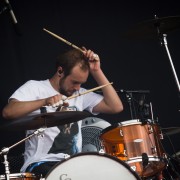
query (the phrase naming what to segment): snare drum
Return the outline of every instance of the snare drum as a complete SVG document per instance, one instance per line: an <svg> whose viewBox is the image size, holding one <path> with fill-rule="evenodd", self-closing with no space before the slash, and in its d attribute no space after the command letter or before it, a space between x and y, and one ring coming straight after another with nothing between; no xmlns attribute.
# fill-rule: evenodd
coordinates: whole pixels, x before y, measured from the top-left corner
<svg viewBox="0 0 180 180"><path fill-rule="evenodd" d="M115 157L105 154L101 154L97 152L90 152L86 153L81 153L74 155L68 159L64 160L60 162L46 175L45 180L121 180L119 179L128 180L140 180L140 178L135 171L134 171L124 162Z"/></svg>
<svg viewBox="0 0 180 180"><path fill-rule="evenodd" d="M149 123L148 121L144 124L138 120L132 120L128 121L121 122L119 126L111 126L103 130L100 136L101 143L104 147L105 152L122 160L129 164L132 169L138 173L140 177L149 177L154 175L158 173L163 170L166 164L163 160L165 156L161 142L162 135L159 128L158 124Z"/></svg>
<svg viewBox="0 0 180 180"><path fill-rule="evenodd" d="M34 174L30 173L13 173L15 174L10 174L9 177L10 180L12 179L15 180L39 180L39 178L37 178ZM4 175L0 175L0 180L6 180L6 176Z"/></svg>

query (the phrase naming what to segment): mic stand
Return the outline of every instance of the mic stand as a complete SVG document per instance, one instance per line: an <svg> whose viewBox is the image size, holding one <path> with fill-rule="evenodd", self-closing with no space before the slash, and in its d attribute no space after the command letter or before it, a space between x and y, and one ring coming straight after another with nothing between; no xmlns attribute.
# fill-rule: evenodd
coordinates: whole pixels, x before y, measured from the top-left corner
<svg viewBox="0 0 180 180"><path fill-rule="evenodd" d="M131 94L127 93L126 92L127 102L128 102L130 111L131 119L133 119L133 115L132 104L132 94L130 93Z"/></svg>
<svg viewBox="0 0 180 180"><path fill-rule="evenodd" d="M127 98L127 103L128 101L130 111L131 119L134 119L136 117L136 114L134 105L133 100L137 102L133 97L132 95L133 91L131 92L132 91L128 91L121 89L120 91L121 93L125 93L125 94ZM134 116L135 113L135 117Z"/></svg>
<svg viewBox="0 0 180 180"><path fill-rule="evenodd" d="M9 150L23 142L32 137L36 135L41 135L42 132L44 132L45 128L40 128L27 137L18 142L13 145L9 147L2 148L1 153L0 151L0 155L3 155L4 157L4 162L3 162L5 166L5 172L6 180L10 180L9 176L10 174L9 163L7 157L7 153L8 155Z"/></svg>
<svg viewBox="0 0 180 180"><path fill-rule="evenodd" d="M3 150L1 151L4 157L4 162L3 162L5 166L5 174L6 180L11 180L9 178L10 172L9 167L9 163L7 159L7 155L9 150L8 148L3 148L5 149L1 149Z"/></svg>

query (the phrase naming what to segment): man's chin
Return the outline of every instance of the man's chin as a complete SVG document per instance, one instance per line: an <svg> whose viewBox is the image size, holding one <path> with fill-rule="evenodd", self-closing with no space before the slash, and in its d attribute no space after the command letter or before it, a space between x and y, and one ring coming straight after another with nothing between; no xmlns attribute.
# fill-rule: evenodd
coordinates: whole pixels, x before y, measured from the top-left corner
<svg viewBox="0 0 180 180"><path fill-rule="evenodd" d="M67 92L66 95L68 97L72 96L74 92Z"/></svg>

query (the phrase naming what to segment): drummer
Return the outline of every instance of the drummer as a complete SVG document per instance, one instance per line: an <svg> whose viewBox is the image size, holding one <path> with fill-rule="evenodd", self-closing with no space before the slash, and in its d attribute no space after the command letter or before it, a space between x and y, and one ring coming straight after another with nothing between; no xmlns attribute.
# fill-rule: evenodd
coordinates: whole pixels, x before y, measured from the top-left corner
<svg viewBox="0 0 180 180"><path fill-rule="evenodd" d="M100 64L100 57L92 51L83 47L81 51L75 49L71 49L60 55L57 59L55 73L50 79L44 80L29 80L15 91L8 100L8 104L3 108L3 117L6 119L16 119L27 116L41 113L42 107L45 107L45 112L54 112L62 106L70 107L78 111L82 111L86 110L95 115L99 113L105 113L112 114L119 113L124 109L121 101L115 90L111 84L102 88L103 95L91 92L66 101L66 98L77 94L81 94L87 90L80 86L87 81L89 74L92 76L99 86L110 83L109 82L102 70ZM44 132L44 136L42 137L34 136L26 141L25 142L24 163L21 169L21 172L30 172L44 177L56 163L64 159L65 155L73 155L80 152L82 148L81 121L79 121L69 124L52 127L48 127ZM34 132L34 130L26 130L26 136Z"/></svg>

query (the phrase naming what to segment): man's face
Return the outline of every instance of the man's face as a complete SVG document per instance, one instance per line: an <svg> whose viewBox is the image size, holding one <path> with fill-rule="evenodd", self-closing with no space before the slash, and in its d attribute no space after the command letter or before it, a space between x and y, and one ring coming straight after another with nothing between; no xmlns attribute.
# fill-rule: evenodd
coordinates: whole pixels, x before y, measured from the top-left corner
<svg viewBox="0 0 180 180"><path fill-rule="evenodd" d="M68 97L73 95L71 94L75 93L74 92L79 90L81 85L82 84L86 82L89 74L89 71L87 70L85 71L80 68L80 65L77 65L72 69L71 74L70 74L66 77L61 79L60 82L60 93Z"/></svg>

